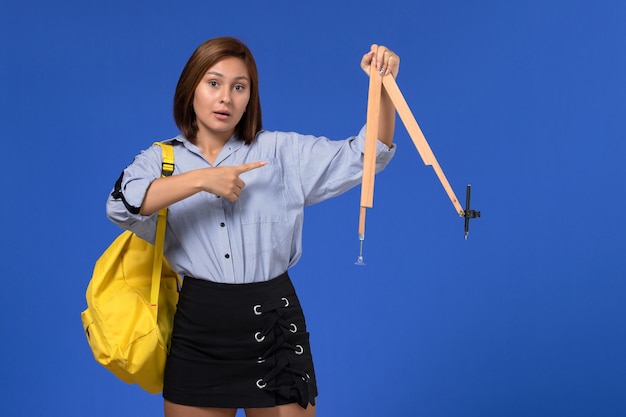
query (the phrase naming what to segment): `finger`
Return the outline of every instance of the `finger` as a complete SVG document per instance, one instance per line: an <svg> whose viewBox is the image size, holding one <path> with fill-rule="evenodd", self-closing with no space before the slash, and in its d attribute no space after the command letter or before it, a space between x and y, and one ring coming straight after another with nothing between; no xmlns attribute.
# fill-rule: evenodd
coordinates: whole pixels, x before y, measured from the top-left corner
<svg viewBox="0 0 626 417"><path fill-rule="evenodd" d="M380 71L385 63L385 54L388 53L386 47L382 45L377 45L375 44L371 46L374 48L375 58L377 65L377 69Z"/></svg>
<svg viewBox="0 0 626 417"><path fill-rule="evenodd" d="M399 56L389 49L381 45L376 53L382 54L382 59L380 68L379 72L381 76L390 74L397 75L398 70L399 66L400 60ZM379 51L382 50L382 52Z"/></svg>
<svg viewBox="0 0 626 417"><path fill-rule="evenodd" d="M242 182L244 181L238 180L234 185L229 193L228 193L224 196L228 201L233 202L237 201L242 192L243 188L245 187L245 183Z"/></svg>
<svg viewBox="0 0 626 417"><path fill-rule="evenodd" d="M373 52L371 51L363 55L360 65L361 69L369 76L373 63Z"/></svg>
<svg viewBox="0 0 626 417"><path fill-rule="evenodd" d="M254 162L242 164L235 167L237 172L240 174L241 173L247 172L261 167L266 165L269 163L266 161L256 161L258 162Z"/></svg>
<svg viewBox="0 0 626 417"><path fill-rule="evenodd" d="M367 69L372 63L373 55L374 54L373 51L370 51L363 55L361 62L361 66L363 69Z"/></svg>
<svg viewBox="0 0 626 417"><path fill-rule="evenodd" d="M388 67L388 60L391 55L391 51L389 51L386 47L381 45L377 48L376 53L378 66L377 68L382 76L385 73Z"/></svg>
<svg viewBox="0 0 626 417"><path fill-rule="evenodd" d="M395 70L397 69L398 62L399 62L398 58L394 54L390 54L390 55L387 59L385 66L386 70L384 75L388 75L390 74Z"/></svg>
<svg viewBox="0 0 626 417"><path fill-rule="evenodd" d="M376 53L378 46L377 44L372 44L370 47L370 54L372 55L371 60L371 65L372 65L378 69L377 66L378 66Z"/></svg>

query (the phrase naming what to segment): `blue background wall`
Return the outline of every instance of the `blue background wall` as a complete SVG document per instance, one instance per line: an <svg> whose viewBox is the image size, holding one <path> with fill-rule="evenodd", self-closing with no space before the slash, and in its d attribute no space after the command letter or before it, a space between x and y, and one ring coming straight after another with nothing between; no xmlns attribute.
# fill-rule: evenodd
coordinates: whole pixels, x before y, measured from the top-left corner
<svg viewBox="0 0 626 417"><path fill-rule="evenodd" d="M120 382L93 360L82 331L80 313L85 307L84 293L96 258L120 231L104 217L104 201L121 169L143 148L177 133L170 110L177 77L191 52L205 39L220 35L240 36L254 50L260 70L265 127L342 138L357 132L365 119L367 80L358 63L373 41L391 46L403 59L398 82L456 193L463 199L466 182L473 183L473 205L483 216L473 221L469 241L463 240L463 226L431 168L423 165L401 123L396 131L397 157L377 179L374 208L368 211L364 268L352 265L358 254L357 230L359 189L307 210L303 260L291 271L308 316L320 388L318 416L626 416L626 228L624 224L626 24L626 3L617 0L349 1L83 1L1 0L0 5L0 117L4 158L1 213L3 282L0 321L0 414L4 416L159 416L163 400Z"/></svg>

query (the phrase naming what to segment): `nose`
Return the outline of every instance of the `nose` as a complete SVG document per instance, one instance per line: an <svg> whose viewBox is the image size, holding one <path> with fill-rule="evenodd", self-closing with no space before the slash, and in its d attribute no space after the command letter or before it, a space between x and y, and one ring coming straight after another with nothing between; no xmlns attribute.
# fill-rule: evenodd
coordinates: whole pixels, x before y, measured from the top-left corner
<svg viewBox="0 0 626 417"><path fill-rule="evenodd" d="M230 103L231 101L231 97L230 92L228 89L224 89L223 93L222 91L220 102L223 103Z"/></svg>

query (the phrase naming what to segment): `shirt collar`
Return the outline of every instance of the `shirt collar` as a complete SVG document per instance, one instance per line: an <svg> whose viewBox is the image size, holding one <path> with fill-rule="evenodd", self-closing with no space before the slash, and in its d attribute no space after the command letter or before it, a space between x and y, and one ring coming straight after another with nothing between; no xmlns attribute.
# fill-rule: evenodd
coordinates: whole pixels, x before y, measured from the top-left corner
<svg viewBox="0 0 626 417"><path fill-rule="evenodd" d="M223 162L231 155L243 146L245 142L238 138L234 133L224 145L213 165L214 166L219 166ZM183 135L177 135L174 139L180 142L191 152L197 155L206 160L200 149Z"/></svg>

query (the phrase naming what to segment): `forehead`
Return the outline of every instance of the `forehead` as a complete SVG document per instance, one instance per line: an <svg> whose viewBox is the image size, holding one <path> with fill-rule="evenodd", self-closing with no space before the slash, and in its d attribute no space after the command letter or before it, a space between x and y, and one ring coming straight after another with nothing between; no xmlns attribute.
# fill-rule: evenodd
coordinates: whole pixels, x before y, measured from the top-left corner
<svg viewBox="0 0 626 417"><path fill-rule="evenodd" d="M248 70L245 63L242 58L234 57L227 57L217 62L206 71L206 74L217 75L226 78L244 78L249 79L249 75Z"/></svg>

